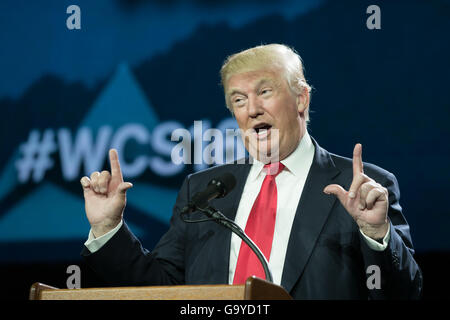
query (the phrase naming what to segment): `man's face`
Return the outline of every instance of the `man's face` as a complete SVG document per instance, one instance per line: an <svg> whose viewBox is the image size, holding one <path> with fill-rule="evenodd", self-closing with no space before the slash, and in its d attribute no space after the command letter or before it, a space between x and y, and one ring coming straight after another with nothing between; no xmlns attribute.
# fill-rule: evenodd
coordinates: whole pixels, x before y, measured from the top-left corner
<svg viewBox="0 0 450 320"><path fill-rule="evenodd" d="M295 95L290 89L287 82L280 72L269 70L259 70L240 73L231 76L227 82L226 91L227 98L240 128L243 132L243 139L246 148L253 157L265 163L282 160L292 153L297 146L306 129L304 114L306 102L304 95Z"/></svg>

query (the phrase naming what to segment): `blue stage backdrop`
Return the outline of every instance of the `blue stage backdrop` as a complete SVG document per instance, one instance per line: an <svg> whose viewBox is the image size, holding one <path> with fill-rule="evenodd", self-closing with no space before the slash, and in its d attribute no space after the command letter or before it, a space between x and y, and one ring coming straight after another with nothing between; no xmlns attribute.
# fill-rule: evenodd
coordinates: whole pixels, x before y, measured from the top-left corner
<svg viewBox="0 0 450 320"><path fill-rule="evenodd" d="M4 0L0 3L0 104L1 116L0 195L0 263L76 261L89 230L79 178L96 170L109 169L107 153L110 146L118 149L125 179L135 184L129 193L125 216L128 224L149 250L167 229L178 189L187 174L207 168L208 164L176 165L171 160L172 149L178 142L170 140L174 129L186 129L190 134L193 146L207 146L208 142L196 133L194 121L202 121L199 131L215 128L223 132L237 126L225 106L219 75L220 66L228 55L252 46L275 42L295 47L304 60L307 81L313 86L309 131L319 144L331 152L350 157L355 143L363 144L363 160L383 167L397 176L401 190L401 204L412 231L413 241L418 252L450 251L449 229L450 217L448 208L450 104L448 96L450 53L450 1L428 1L178 1L46 0L42 1ZM381 29L369 29L367 7L377 4L381 14ZM77 5L80 20L75 20L77 10L67 10L72 5Z"/></svg>

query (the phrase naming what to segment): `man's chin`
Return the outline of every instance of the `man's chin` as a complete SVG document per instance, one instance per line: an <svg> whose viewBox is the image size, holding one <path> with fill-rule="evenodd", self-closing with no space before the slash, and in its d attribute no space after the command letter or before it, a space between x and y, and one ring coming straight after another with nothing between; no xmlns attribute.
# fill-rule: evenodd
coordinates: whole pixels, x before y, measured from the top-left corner
<svg viewBox="0 0 450 320"><path fill-rule="evenodd" d="M250 146L248 150L250 155L255 159L265 164L279 162L279 154L278 149L274 148L259 148L259 146L255 147Z"/></svg>

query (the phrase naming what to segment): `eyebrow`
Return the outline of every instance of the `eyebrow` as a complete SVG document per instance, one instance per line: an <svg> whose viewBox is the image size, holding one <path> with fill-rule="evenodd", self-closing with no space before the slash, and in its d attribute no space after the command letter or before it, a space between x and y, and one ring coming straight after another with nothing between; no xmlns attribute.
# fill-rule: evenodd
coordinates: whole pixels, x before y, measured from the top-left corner
<svg viewBox="0 0 450 320"><path fill-rule="evenodd" d="M273 79L269 78L262 78L256 83L255 88L258 88L267 83L275 85L275 83ZM236 88L232 88L228 95L230 97L236 94L244 94L243 92Z"/></svg>

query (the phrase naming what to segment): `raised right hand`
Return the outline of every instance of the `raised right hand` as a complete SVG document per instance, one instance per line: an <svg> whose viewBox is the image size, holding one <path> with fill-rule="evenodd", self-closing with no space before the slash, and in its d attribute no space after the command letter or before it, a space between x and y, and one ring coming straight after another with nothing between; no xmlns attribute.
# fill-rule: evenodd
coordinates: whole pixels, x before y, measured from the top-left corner
<svg viewBox="0 0 450 320"><path fill-rule="evenodd" d="M85 203L85 211L93 233L96 238L111 230L119 224L123 216L123 212L126 204L126 191L134 185L128 182L124 182L116 149L110 149L109 154L111 169L111 174L107 171L98 172L98 171L92 173L90 178L86 176L82 177L80 181L83 188Z"/></svg>

